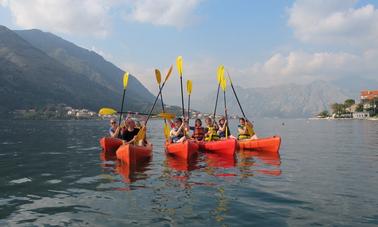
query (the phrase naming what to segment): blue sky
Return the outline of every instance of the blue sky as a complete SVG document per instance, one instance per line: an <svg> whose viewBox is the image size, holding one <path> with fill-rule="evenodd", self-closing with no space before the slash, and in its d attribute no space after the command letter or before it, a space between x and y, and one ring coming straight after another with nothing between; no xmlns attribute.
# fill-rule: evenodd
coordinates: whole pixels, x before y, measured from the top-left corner
<svg viewBox="0 0 378 227"><path fill-rule="evenodd" d="M245 87L267 87L290 83L309 83L316 80L332 80L349 76L372 78L378 78L378 67L375 62L378 56L378 1L369 0L320 0L272 1L170 0L111 0L107 1L95 0L58 0L54 1L42 0L0 0L0 23L12 29L25 29L36 28L56 34L78 45L95 51L124 70L129 71L145 84L152 92L156 92L156 85L154 79L154 69L159 68L164 72L179 54L184 58L184 79L193 79L193 90L209 90L215 82L216 67L220 64L224 64L234 78L234 82ZM169 102L178 103L176 96L179 83L177 78L170 81L166 90ZM196 94L193 98L199 98L202 93Z"/></svg>

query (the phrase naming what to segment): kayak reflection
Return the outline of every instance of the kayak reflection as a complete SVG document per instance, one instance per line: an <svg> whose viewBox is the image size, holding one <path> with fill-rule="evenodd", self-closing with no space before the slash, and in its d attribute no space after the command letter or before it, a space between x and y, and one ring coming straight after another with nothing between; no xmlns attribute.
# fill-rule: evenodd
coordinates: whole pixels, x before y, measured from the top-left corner
<svg viewBox="0 0 378 227"><path fill-rule="evenodd" d="M205 161L206 162L208 167L223 168L231 168L236 166L236 160L234 155L225 155L213 153L204 153Z"/></svg>
<svg viewBox="0 0 378 227"><path fill-rule="evenodd" d="M120 160L117 160L116 154L112 152L101 151L100 155L100 159L104 162L101 163L102 168L106 171L110 171L110 172L118 174L122 176L124 182L129 183L130 183L134 182L138 180L145 179L149 176L148 175L143 173L148 169L148 167L151 162L151 158L144 159L137 162L127 163Z"/></svg>
<svg viewBox="0 0 378 227"><path fill-rule="evenodd" d="M149 169L148 168L149 164L150 166L151 159L146 159L144 160L134 164L129 164L119 161L116 162L116 166L115 168L117 173L122 176L124 182L129 183L136 182L134 181L140 180L147 179L148 175L144 172Z"/></svg>
<svg viewBox="0 0 378 227"><path fill-rule="evenodd" d="M239 151L238 154L239 163L238 166L241 173L249 175L253 172L257 172L266 175L279 176L282 172L280 168L281 162L279 153L262 152L248 151Z"/></svg>
<svg viewBox="0 0 378 227"><path fill-rule="evenodd" d="M189 159L186 159L180 158L167 154L166 157L166 166L170 168L171 169L178 171L192 171L199 168L198 165L198 155L196 155Z"/></svg>

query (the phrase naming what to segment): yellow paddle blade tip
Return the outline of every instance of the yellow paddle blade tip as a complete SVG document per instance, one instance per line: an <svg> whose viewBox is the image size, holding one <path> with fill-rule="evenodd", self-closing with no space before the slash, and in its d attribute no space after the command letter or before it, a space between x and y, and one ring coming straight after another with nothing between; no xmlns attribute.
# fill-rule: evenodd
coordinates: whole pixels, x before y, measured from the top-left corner
<svg viewBox="0 0 378 227"><path fill-rule="evenodd" d="M102 108L99 110L99 114L102 115L112 115L117 113L117 111L111 108Z"/></svg>
<svg viewBox="0 0 378 227"><path fill-rule="evenodd" d="M162 112L163 113L159 113L158 116L165 119L171 119L175 118L175 114Z"/></svg>
<svg viewBox="0 0 378 227"><path fill-rule="evenodd" d="M180 77L182 76L183 72L183 61L182 56L178 56L176 60L176 63Z"/></svg>
<svg viewBox="0 0 378 227"><path fill-rule="evenodd" d="M129 73L130 72L125 72L123 79L123 86L125 90L126 88L128 83Z"/></svg>

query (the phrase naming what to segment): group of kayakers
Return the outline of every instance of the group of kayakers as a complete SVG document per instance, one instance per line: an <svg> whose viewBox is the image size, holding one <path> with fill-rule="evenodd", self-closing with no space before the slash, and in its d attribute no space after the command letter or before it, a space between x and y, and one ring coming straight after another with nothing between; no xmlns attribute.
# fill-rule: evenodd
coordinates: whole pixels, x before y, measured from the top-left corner
<svg viewBox="0 0 378 227"><path fill-rule="evenodd" d="M171 122L172 129L170 132L170 142L173 143L182 142L188 139L193 139L199 141L215 141L221 139L229 138L240 139L251 139L249 138L258 139L253 129L253 124L243 118L239 118L238 132L238 136L236 137L231 134L229 129L227 120L223 117L220 118L218 122L214 121L209 116L205 120L206 126L203 128L201 119L196 119L194 125L195 126L189 126L188 121L181 118L176 118L172 124ZM248 124L251 127L247 127ZM194 131L191 134L190 131Z"/></svg>
<svg viewBox="0 0 378 227"><path fill-rule="evenodd" d="M188 139L192 139L198 141L214 141L227 138L232 138L240 140L247 139L258 139L253 129L253 124L245 119L243 118L239 118L238 132L238 136L236 137L232 135L228 126L228 123L225 117L221 117L217 122L206 116L205 121L206 126L202 127L202 120L198 118L194 121L194 126L189 126L187 119L177 118L173 121L169 121L171 128L169 136L169 143L179 143ZM112 118L110 120L110 126L109 133L111 137L122 139L126 143L134 143L139 131L142 127L139 121L135 122L132 118L128 117L119 124L118 126L116 119ZM148 143L145 139L143 143Z"/></svg>

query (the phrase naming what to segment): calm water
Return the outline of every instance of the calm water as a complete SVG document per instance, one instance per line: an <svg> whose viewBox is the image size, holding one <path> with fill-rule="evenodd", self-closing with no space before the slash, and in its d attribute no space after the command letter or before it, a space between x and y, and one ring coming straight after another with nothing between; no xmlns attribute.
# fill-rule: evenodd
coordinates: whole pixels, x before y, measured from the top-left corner
<svg viewBox="0 0 378 227"><path fill-rule="evenodd" d="M281 156L259 156L245 152L239 154L233 159L202 154L191 163L182 163L163 154L162 121L152 121L150 125L150 137L154 145L153 157L151 161L131 170L101 155L98 139L107 132L107 122L97 121L24 121L0 122L0 225L14 225L37 226L43 225L92 226L153 225L223 226L250 225L283 226L333 225L340 226L378 226L378 122L368 121L260 120L255 120L256 130L260 136L282 135Z"/></svg>

